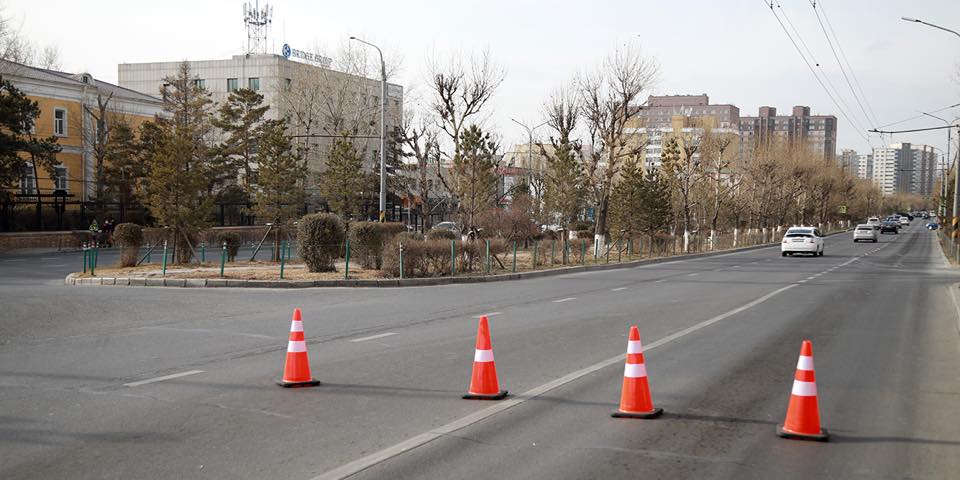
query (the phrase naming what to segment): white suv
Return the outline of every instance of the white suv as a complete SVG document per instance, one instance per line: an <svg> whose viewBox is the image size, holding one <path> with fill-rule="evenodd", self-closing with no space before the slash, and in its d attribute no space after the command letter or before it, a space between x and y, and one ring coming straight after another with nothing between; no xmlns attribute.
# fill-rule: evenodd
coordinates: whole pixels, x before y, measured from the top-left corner
<svg viewBox="0 0 960 480"><path fill-rule="evenodd" d="M781 252L784 257L797 253L808 253L814 256L823 256L824 252L824 242L822 233L816 227L793 227L788 229L783 238L781 244Z"/></svg>

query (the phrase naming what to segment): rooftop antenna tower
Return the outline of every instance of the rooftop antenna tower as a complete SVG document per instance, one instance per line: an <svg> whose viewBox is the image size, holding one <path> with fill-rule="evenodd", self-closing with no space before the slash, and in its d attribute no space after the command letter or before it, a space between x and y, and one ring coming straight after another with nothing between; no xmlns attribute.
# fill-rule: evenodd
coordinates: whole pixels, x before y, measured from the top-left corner
<svg viewBox="0 0 960 480"><path fill-rule="evenodd" d="M243 15L248 37L247 44L247 54L266 54L268 32L269 28L272 23L273 7L266 3L262 10L259 6L259 0L254 2L245 2L243 6Z"/></svg>

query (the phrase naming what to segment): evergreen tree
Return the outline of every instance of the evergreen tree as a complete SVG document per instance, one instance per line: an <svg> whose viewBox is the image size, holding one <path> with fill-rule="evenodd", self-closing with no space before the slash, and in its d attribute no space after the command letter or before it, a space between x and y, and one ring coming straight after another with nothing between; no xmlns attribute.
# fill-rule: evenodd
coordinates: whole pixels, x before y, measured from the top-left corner
<svg viewBox="0 0 960 480"><path fill-rule="evenodd" d="M165 79L167 85L161 90L166 114L155 119L156 126L155 137L145 139L145 159L149 166L146 188L146 203L153 217L162 225L170 228L175 248L175 262L186 263L192 258L193 245L200 230L207 226L213 203L208 191L211 168L211 147L209 139L211 132L211 101L208 93L198 86L190 75L189 66L185 61L180 67L176 76Z"/></svg>
<svg viewBox="0 0 960 480"><path fill-rule="evenodd" d="M39 169L43 168L53 179L54 169L59 163L56 158L61 149L57 142L57 137L37 138L30 134L40 113L38 103L30 99L11 82L0 77L0 192L0 196L8 193L4 191L17 183L28 165L27 158L33 163L34 178L38 178Z"/></svg>
<svg viewBox="0 0 960 480"><path fill-rule="evenodd" d="M640 217L642 210L646 207L645 203L647 187L643 168L636 157L632 157L624 164L619 182L615 186L611 194L610 211L611 228L615 236L622 235L629 238L642 231Z"/></svg>
<svg viewBox="0 0 960 480"><path fill-rule="evenodd" d="M211 171L215 184L221 184L235 178L238 172L244 172L243 183L249 186L253 166L257 161L257 144L263 132L265 115L270 107L263 104L264 96L250 89L240 89L230 93L226 103L219 108L217 117L211 122L226 135L226 139L216 147L216 156Z"/></svg>
<svg viewBox="0 0 960 480"><path fill-rule="evenodd" d="M258 174L255 189L255 201L254 212L259 218L272 222L274 226L275 244L279 247L281 237L290 229L295 219L299 217L300 208L305 198L304 183L308 168L298 152L294 150L291 140L286 134L286 127L282 121L269 120L263 123L256 157ZM276 248L273 256L275 261L279 260L280 249Z"/></svg>
<svg viewBox="0 0 960 480"><path fill-rule="evenodd" d="M580 156L580 145L570 141L568 136L561 136L560 140L554 142L554 154L546 155L547 167L545 182L544 200L546 210L553 213L558 217L559 223L562 227L566 228L576 220L582 208L585 190L583 162ZM543 148L540 152L545 153Z"/></svg>
<svg viewBox="0 0 960 480"><path fill-rule="evenodd" d="M127 122L119 121L110 126L110 134L105 151L104 180L107 193L120 204L121 212L131 205L139 202L143 178L146 174L146 170L134 132ZM143 125L153 125L151 122Z"/></svg>
<svg viewBox="0 0 960 480"><path fill-rule="evenodd" d="M497 145L491 138L490 134L482 131L480 127L472 125L461 134L460 149L453 159L452 180L455 195L458 201L458 209L462 224L469 232L474 230L480 214L486 210L497 207L498 194L497 187L499 179L497 173L498 162L496 158Z"/></svg>
<svg viewBox="0 0 960 480"><path fill-rule="evenodd" d="M673 211L671 197L671 186L658 171L650 170L643 182L642 197L642 207L637 211L636 225L639 231L645 232L648 236L652 247L655 234L668 228L672 221Z"/></svg>
<svg viewBox="0 0 960 480"><path fill-rule="evenodd" d="M364 187L369 183L365 181L367 177L364 173L362 159L347 134L335 139L332 144L325 171L321 174L319 183L321 194L326 201L331 211L348 220L352 214L356 213Z"/></svg>

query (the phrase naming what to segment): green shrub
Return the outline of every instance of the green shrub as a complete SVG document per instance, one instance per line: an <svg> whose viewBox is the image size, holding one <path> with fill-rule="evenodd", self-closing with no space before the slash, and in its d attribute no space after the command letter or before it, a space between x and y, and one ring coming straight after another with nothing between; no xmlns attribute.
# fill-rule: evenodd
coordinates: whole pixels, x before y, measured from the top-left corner
<svg viewBox="0 0 960 480"><path fill-rule="evenodd" d="M432 277L450 275L450 242L445 240L409 240L403 242L403 255L404 277L409 278ZM391 247L384 251L383 260L383 273L390 277L399 277L400 269L400 254L399 244L395 248Z"/></svg>
<svg viewBox="0 0 960 480"><path fill-rule="evenodd" d="M139 225L131 223L121 223L116 226L113 235L114 241L122 247L121 251L120 264L123 267L129 267L136 266L139 256L139 251L144 239L142 228Z"/></svg>
<svg viewBox="0 0 960 480"><path fill-rule="evenodd" d="M236 260L242 241L240 233L231 231L218 231L213 234L215 245L215 247L220 248L226 243L227 251L227 261L232 262Z"/></svg>
<svg viewBox="0 0 960 480"><path fill-rule="evenodd" d="M430 240L458 240L460 236L457 233L447 229L441 229L433 228L426 233L426 238Z"/></svg>
<svg viewBox="0 0 960 480"><path fill-rule="evenodd" d="M365 268L369 268L374 269L379 268L382 263L382 255L384 244L384 230L381 226L382 224L374 222L355 222L350 224L350 230L349 234L351 253L351 257L359 259L361 264Z"/></svg>
<svg viewBox="0 0 960 480"><path fill-rule="evenodd" d="M318 213L306 215L300 219L297 232L298 252L311 272L335 271L334 260L339 257L345 238L344 225L338 216L331 214Z"/></svg>

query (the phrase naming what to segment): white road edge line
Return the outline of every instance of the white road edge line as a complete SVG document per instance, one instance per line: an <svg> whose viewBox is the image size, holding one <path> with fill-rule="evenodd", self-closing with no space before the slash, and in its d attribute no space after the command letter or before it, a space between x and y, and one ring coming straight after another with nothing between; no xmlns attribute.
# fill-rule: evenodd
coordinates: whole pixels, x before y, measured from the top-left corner
<svg viewBox="0 0 960 480"><path fill-rule="evenodd" d="M555 300L554 299L553 303L561 303L569 301L574 300L577 298L575 297L569 297L561 299Z"/></svg>
<svg viewBox="0 0 960 480"><path fill-rule="evenodd" d="M947 286L947 287L950 292L952 298L957 311L958 317L957 325L958 333L960 333L960 304L954 291L960 284L951 284Z"/></svg>
<svg viewBox="0 0 960 480"><path fill-rule="evenodd" d="M192 370L190 371L184 372L163 376L145 380L123 384L128 387L135 387L147 384L168 380L187 376L201 373L205 372L201 370Z"/></svg>
<svg viewBox="0 0 960 480"><path fill-rule="evenodd" d="M373 466L426 444L436 439L476 423L599 370L624 361L624 353L599 362L561 377L474 413L410 438L394 445L343 465L311 479L312 480L340 480L356 474ZM800 284L792 283L771 292L739 307L674 333L644 346L646 352L667 344L753 307Z"/></svg>
<svg viewBox="0 0 960 480"><path fill-rule="evenodd" d="M496 312L491 312L473 316L472 318L477 319L482 318L480 317L484 316L490 317L502 314L502 312L498 311L494 311Z"/></svg>
<svg viewBox="0 0 960 480"><path fill-rule="evenodd" d="M349 342L361 342L371 340L397 335L397 333L393 332L384 333L365 337L363 337L349 340Z"/></svg>
<svg viewBox="0 0 960 480"><path fill-rule="evenodd" d="M615 292L618 291L626 290L629 287L619 287L611 289L611 291Z"/></svg>

